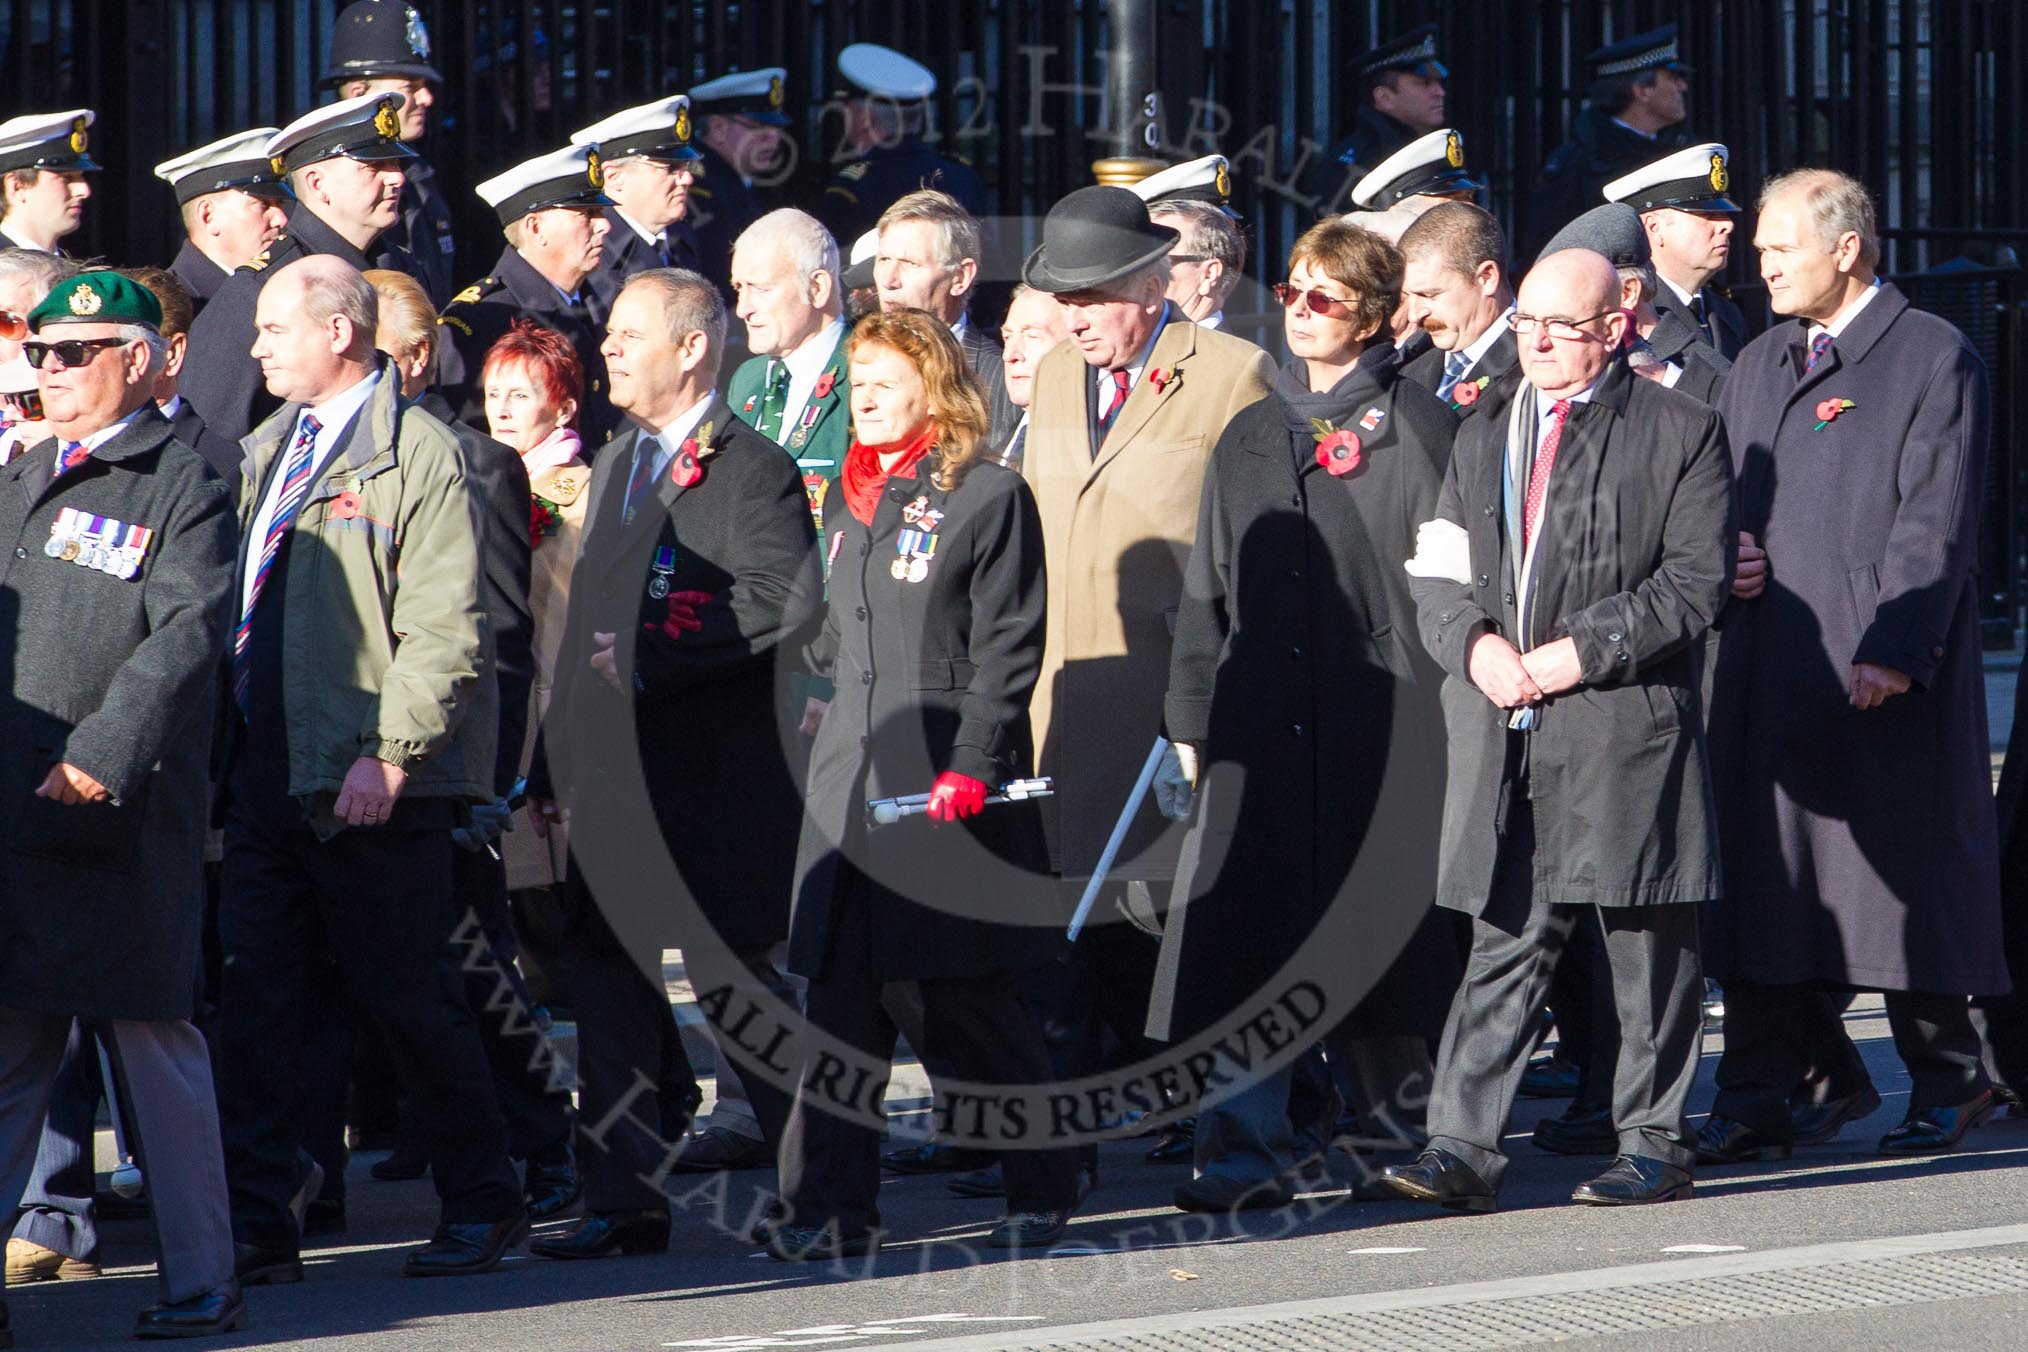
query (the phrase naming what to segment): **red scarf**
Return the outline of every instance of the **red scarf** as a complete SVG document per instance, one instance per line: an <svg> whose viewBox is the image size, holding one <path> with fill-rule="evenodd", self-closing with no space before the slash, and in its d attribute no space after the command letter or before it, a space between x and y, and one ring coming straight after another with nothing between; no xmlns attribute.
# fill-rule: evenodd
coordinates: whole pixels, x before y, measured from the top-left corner
<svg viewBox="0 0 2028 1352"><path fill-rule="evenodd" d="M868 446L856 440L851 441L839 480L851 514L862 524L870 527L884 489L890 477L909 474L935 443L939 427L931 419L914 438L906 442L880 446ZM892 454L899 449L901 455L890 471L880 468L881 456Z"/></svg>

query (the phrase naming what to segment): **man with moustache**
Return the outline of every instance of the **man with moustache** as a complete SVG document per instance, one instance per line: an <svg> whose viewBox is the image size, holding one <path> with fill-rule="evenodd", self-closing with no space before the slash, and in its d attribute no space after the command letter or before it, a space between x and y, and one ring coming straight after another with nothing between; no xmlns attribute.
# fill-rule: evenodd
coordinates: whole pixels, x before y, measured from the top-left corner
<svg viewBox="0 0 2028 1352"><path fill-rule="evenodd" d="M176 193L186 237L169 269L188 290L198 312L234 270L252 261L270 247L288 223L287 204L293 200L288 185L265 151L278 128L257 128L220 139L157 165L154 171Z"/></svg>
<svg viewBox="0 0 2028 1352"><path fill-rule="evenodd" d="M578 418L586 455L593 455L617 425L618 416L609 399L599 349L605 306L591 284L610 237L601 169L596 153L584 146L574 146L530 159L478 185L476 190L499 217L507 243L489 276L460 292L439 317L441 344L438 386L464 423L484 424L482 373L485 355L517 318L525 318L566 335L576 350L585 373L585 395Z"/></svg>
<svg viewBox="0 0 2028 1352"><path fill-rule="evenodd" d="M1504 230L1491 214L1471 203L1454 202L1432 207L1402 233L1399 248L1406 262L1403 290L1411 322L1431 337L1432 346L1403 364L1402 376L1431 390L1463 418L1470 418L1487 395L1501 393L1520 381L1518 350L1510 325L1515 306Z"/></svg>
<svg viewBox="0 0 2028 1352"><path fill-rule="evenodd" d="M0 123L0 245L61 253L59 242L79 229L84 204L94 193L85 175L101 168L89 155L90 130L96 115L88 108L55 114L26 114Z"/></svg>
<svg viewBox="0 0 2028 1352"><path fill-rule="evenodd" d="M284 128L263 149L270 158L279 160L298 201L287 227L267 249L226 280L193 323L183 393L214 433L238 441L277 406L251 353L259 294L272 272L303 256L332 256L360 272L371 266L367 258L379 237L399 219L406 163L415 157L401 139L401 94L366 94L317 109Z"/></svg>
<svg viewBox="0 0 2028 1352"><path fill-rule="evenodd" d="M1639 212L1650 241L1653 265L1662 285L1654 301L1658 315L1675 316L1729 363L1745 343L1744 319L1737 305L1713 280L1725 269L1739 208L1730 198L1729 150L1721 143L1706 143L1665 156L1604 186L1606 200L1624 203Z"/></svg>

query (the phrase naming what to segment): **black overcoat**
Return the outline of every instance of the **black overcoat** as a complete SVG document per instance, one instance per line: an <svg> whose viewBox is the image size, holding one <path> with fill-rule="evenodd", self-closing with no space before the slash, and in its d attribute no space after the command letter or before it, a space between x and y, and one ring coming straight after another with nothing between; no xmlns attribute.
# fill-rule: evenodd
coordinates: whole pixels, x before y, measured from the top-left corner
<svg viewBox="0 0 2028 1352"><path fill-rule="evenodd" d="M1708 284L1702 289L1710 328L1709 335L1697 322L1694 310L1682 301L1668 282L1660 282L1654 302L1658 316L1677 318L1699 342L1707 346L1728 364L1736 358L1748 339L1743 313L1727 293L1716 284Z"/></svg>
<svg viewBox="0 0 2028 1352"><path fill-rule="evenodd" d="M1047 614L1042 534L1034 499L1022 477L993 463L973 463L950 492L936 486L929 473L889 481L869 529L843 507L826 519L831 565L827 621L810 654L812 668L837 686L811 754L790 951L790 970L816 978L824 973L842 893L852 871L867 877L870 905L853 921L873 926L872 952L881 979L966 977L1022 969L1060 947L1060 916L1039 815L1034 803L993 805L961 825L937 825L920 816L867 831L862 818L867 800L928 792L938 774L949 769L996 786L1034 773L1028 704L1040 667ZM893 575L913 559L900 548L927 519L936 542L916 581Z"/></svg>
<svg viewBox="0 0 2028 1352"><path fill-rule="evenodd" d="M1436 830L1442 808L1444 737L1438 694L1442 675L1420 647L1404 562L1415 553L1417 525L1433 516L1457 423L1437 396L1399 375L1391 348L1370 352L1353 375L1351 427L1361 436L1362 466L1342 479L1317 464L1313 436L1290 431L1282 398L1274 395L1245 409L1228 425L1209 462L1178 620L1164 711L1169 736L1199 745L1207 802L1194 831L1229 836L1199 857L1222 860L1213 878L1198 874L1187 904L1173 998L1173 1034L1188 1034L1235 1010L1298 950L1351 875L1387 879L1387 907L1398 901L1426 918L1436 882ZM1456 950L1441 916L1397 964L1401 978L1369 1001L1374 1019L1405 1020L1398 1032L1439 1026L1456 977ZM1422 800L1403 814L1427 822L1426 835L1371 838L1368 832L1382 787ZM1240 799L1213 807L1213 781L1237 783ZM1412 931L1389 931L1394 946Z"/></svg>
<svg viewBox="0 0 2028 1352"><path fill-rule="evenodd" d="M226 636L236 539L232 501L224 485L195 452L174 439L168 421L150 405L84 464L52 480L57 443L48 440L0 468L0 619L8 636L8 698L0 716L0 1004L52 1014L150 1021L191 1017L198 978L213 700ZM137 576L128 581L45 553L59 515L66 507L154 531ZM105 784L116 803L61 806L31 794L56 762L66 760Z"/></svg>
<svg viewBox="0 0 2028 1352"><path fill-rule="evenodd" d="M1498 337L1458 384L1473 384L1477 393L1461 397L1457 386L1444 402L1461 421L1473 417L1480 409L1500 402L1499 396L1510 395L1521 379L1517 341L1510 329ZM1448 352L1427 343L1423 348L1402 364L1402 377L1433 393L1440 387Z"/></svg>
<svg viewBox="0 0 2028 1352"><path fill-rule="evenodd" d="M192 295L193 314L199 313L227 279L228 273L186 238L168 268Z"/></svg>
<svg viewBox="0 0 2028 1352"><path fill-rule="evenodd" d="M1747 346L1720 397L1738 468L1741 525L1769 552L1770 585L1756 601L1734 603L1726 615L1713 700L1714 734L1726 820L1727 901L1709 926L1708 967L1716 977L1769 982L1832 981L1877 988L1977 994L2004 992L1989 741L1974 567L1989 429L1985 365L1956 327L1910 307L1899 289L1886 283L1856 315L1815 370L1803 375L1803 324L1785 321ZM1912 689L1865 713L1848 706L1849 679L1857 660L1895 667L1913 679ZM1852 401L1825 424L1818 407L1830 398Z"/></svg>
<svg viewBox="0 0 2028 1352"><path fill-rule="evenodd" d="M679 872L722 941L736 951L766 946L785 938L801 804L778 713L787 709L788 678L817 621L821 586L811 515L794 462L716 399L699 424L699 441L718 448L702 461L703 479L684 489L663 473L654 502L625 524L624 501L636 432L617 438L594 470L587 519L575 568L553 692L529 781L532 794L571 798L583 781L610 773L573 755L568 732L577 719L609 717L631 698L636 741L657 821ZM649 593L663 575L670 590L711 593L700 613L703 628L674 641L642 630L667 618L667 602ZM633 691L623 696L590 669L595 632L615 632L619 670L636 674ZM674 551L670 573L659 575L651 569L657 548ZM698 934L675 934L677 945L705 942Z"/></svg>
<svg viewBox="0 0 2028 1352"><path fill-rule="evenodd" d="M180 390L212 432L237 443L283 403L267 390L258 361L252 356L258 295L275 271L302 257L328 254L362 272L372 267L366 256L301 203L296 204L287 227L261 255L229 275L192 323Z"/></svg>
<svg viewBox="0 0 2028 1352"><path fill-rule="evenodd" d="M1527 615L1518 614L1511 558L1507 477L1508 400L1461 427L1436 514L1468 531L1470 580L1413 579L1423 641L1447 673L1442 694L1450 747L1438 903L1478 914L1489 897L1510 788L1507 717L1469 682L1469 641L1483 631L1499 634L1524 651L1567 636L1575 640L1583 672L1580 686L1541 705L1537 730L1526 734L1536 836L1534 895L1550 903L1619 906L1708 901L1720 894L1719 852L1693 651L1729 595L1736 540L1726 430L1712 408L1637 375L1616 359L1585 401L1570 412L1544 506ZM1534 389L1524 383L1513 398L1533 401Z"/></svg>

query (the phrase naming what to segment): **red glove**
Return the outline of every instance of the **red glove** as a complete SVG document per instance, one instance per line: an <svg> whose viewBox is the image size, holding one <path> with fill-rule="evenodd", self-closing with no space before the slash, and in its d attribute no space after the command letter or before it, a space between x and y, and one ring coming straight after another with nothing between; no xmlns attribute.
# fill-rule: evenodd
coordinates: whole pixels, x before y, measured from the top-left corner
<svg viewBox="0 0 2028 1352"><path fill-rule="evenodd" d="M699 591L671 592L667 599L667 616L660 624L648 623L643 625L644 633L660 633L672 641L680 640L684 632L696 632L702 628L697 609L711 599L711 594Z"/></svg>
<svg viewBox="0 0 2028 1352"><path fill-rule="evenodd" d="M983 808L988 789L984 782L952 771L945 771L934 781L926 813L935 822L955 821L978 814Z"/></svg>

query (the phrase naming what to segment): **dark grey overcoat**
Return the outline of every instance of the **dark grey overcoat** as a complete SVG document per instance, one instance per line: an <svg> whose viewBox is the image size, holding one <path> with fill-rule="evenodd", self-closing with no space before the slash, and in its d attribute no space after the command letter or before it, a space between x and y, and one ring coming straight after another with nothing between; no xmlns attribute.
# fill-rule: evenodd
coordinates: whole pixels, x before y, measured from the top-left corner
<svg viewBox="0 0 2028 1352"><path fill-rule="evenodd" d="M191 1016L198 978L210 740L233 577L236 535L232 502L225 485L196 452L173 438L168 421L151 404L86 463L53 480L56 442L47 440L0 469L0 627L7 633L7 701L0 715L0 1004L52 1014L157 1021ZM154 531L137 575L127 580L48 555L45 548L64 507ZM57 761L67 761L105 784L115 802L64 806L31 795Z"/></svg>
<svg viewBox="0 0 2028 1352"><path fill-rule="evenodd" d="M1727 610L1713 697L1713 731L1725 825L1728 897L1708 928L1706 969L1721 979L1785 982L1825 980L1879 988L1991 995L2008 988L2000 937L1995 829L1974 565L1988 435L1986 368L1954 326L1917 310L1889 283L1857 314L1816 369L1803 375L1803 324L1782 322L1740 353L1720 400L1737 463L1741 527L1759 537L1769 554L1771 583L1761 597ZM1853 662L1878 663L1907 673L1914 687L1865 713L1847 702ZM1819 406L1831 398L1853 402L1822 427Z"/></svg>
<svg viewBox="0 0 2028 1352"><path fill-rule="evenodd" d="M1575 640L1582 667L1582 684L1542 705L1538 729L1526 734L1536 835L1534 894L1549 903L1619 906L1707 901L1720 894L1720 866L1693 650L1729 595L1735 550L1730 461L1724 427L1710 407L1638 376L1616 359L1586 401L1571 410L1547 492L1528 615L1518 614L1509 549L1511 511L1505 487L1509 399L1462 425L1435 515L1468 531L1471 580L1417 579L1412 583L1425 644L1448 674L1442 692L1450 752L1437 902L1477 915L1489 898L1510 789L1507 717L1471 684L1466 663L1472 637L1495 632L1525 651L1567 636ZM1535 392L1524 383L1513 397L1532 400Z"/></svg>

